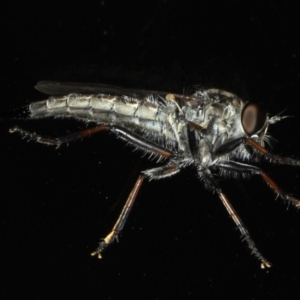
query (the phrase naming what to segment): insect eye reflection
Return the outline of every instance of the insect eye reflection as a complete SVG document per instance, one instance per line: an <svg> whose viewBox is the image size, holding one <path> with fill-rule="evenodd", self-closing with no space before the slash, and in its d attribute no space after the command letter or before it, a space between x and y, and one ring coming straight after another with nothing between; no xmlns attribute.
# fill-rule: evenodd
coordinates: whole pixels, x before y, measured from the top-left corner
<svg viewBox="0 0 300 300"><path fill-rule="evenodd" d="M262 106L256 103L250 102L244 106L242 113L241 120L243 128L245 132L248 136L250 136L260 131L265 124L267 116L265 111Z"/></svg>

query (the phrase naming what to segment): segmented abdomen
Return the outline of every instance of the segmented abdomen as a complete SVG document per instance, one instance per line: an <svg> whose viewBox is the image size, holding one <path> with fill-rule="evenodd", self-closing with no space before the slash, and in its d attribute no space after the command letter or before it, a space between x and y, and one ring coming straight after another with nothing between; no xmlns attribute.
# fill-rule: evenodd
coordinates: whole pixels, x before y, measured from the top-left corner
<svg viewBox="0 0 300 300"><path fill-rule="evenodd" d="M176 110L175 105L150 96L144 99L137 99L133 97L123 96L114 96L102 94L96 95L90 95L70 94L70 95L59 97L52 97L46 100L32 103L29 105L29 109L31 118L42 118L50 116L63 118L70 117L90 122L94 122L102 124L117 125L133 131L140 131L146 136L156 140L162 139L171 143L177 141L169 122L170 116L174 115Z"/></svg>

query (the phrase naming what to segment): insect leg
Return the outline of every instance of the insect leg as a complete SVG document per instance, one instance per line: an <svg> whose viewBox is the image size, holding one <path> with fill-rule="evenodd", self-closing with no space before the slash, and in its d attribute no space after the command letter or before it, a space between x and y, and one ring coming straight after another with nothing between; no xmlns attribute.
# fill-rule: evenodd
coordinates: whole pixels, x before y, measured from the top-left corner
<svg viewBox="0 0 300 300"><path fill-rule="evenodd" d="M160 178L170 176L179 172L178 166L174 164L168 164L168 165L144 171L142 173L138 178L119 216L115 224L109 234L100 242L98 247L95 251L90 254L93 256L97 256L99 259L102 258L102 254L103 250L109 246L113 242L118 239L118 235L122 230L128 217L141 186L145 178L145 177L156 178Z"/></svg>
<svg viewBox="0 0 300 300"><path fill-rule="evenodd" d="M9 130L10 133L19 133L23 138L27 138L31 141L34 141L42 144L51 145L59 147L63 144L71 142L91 135L105 130L109 130L114 133L118 136L125 140L146 151L154 153L163 157L171 158L174 154L174 153L149 141L148 141L133 133L127 130L117 126L99 125L94 127L72 134L61 137L54 138L50 137L46 137L38 134L27 131L17 126L14 127Z"/></svg>
<svg viewBox="0 0 300 300"><path fill-rule="evenodd" d="M300 166L300 160L293 159L284 157L282 157L275 155L270 152L265 148L253 140L249 138L244 138L245 142L251 146L260 153L270 159L270 162L275 163L277 163L285 165L289 165Z"/></svg>
<svg viewBox="0 0 300 300"><path fill-rule="evenodd" d="M229 153L235 149L243 143L249 145L256 150L256 151L269 159L271 163L276 163L285 165L289 165L300 166L300 160L293 159L291 158L281 157L270 152L265 148L250 138L238 138L227 143L223 144L216 149L214 149L213 154L216 156L221 156L225 154Z"/></svg>
<svg viewBox="0 0 300 300"><path fill-rule="evenodd" d="M298 208L300 207L300 200L297 199L287 194L274 182L272 178L271 178L259 168L255 166L229 161L226 161L218 163L218 167L222 168L220 169L225 169L232 172L244 173L261 175L264 180L279 196L281 198L291 203Z"/></svg>
<svg viewBox="0 0 300 300"><path fill-rule="evenodd" d="M242 235L242 239L245 240L252 253L261 263L261 268L267 268L271 267L271 263L265 258L263 256L260 252L256 246L249 233L247 229L240 218L219 186L210 171L211 170L205 169L207 170L200 170L198 171L200 176L208 186L212 188L215 192L217 192L223 204L231 217L237 226Z"/></svg>
<svg viewBox="0 0 300 300"><path fill-rule="evenodd" d="M56 146L58 147L65 143L68 143L91 135L97 133L101 131L108 130L109 128L108 126L104 125L98 125L98 126L75 133L61 137L54 138L50 137L46 137L38 134L27 131L17 126L14 127L9 130L10 133L14 133L16 132L20 134L23 138L26 138L32 141L43 144Z"/></svg>
<svg viewBox="0 0 300 300"><path fill-rule="evenodd" d="M98 247L96 251L92 252L91 255L93 256L97 255L99 259L102 258L102 251L112 243L113 241L118 239L118 234L121 232L128 217L135 200L141 186L144 180L144 176L140 175L137 180L126 202L118 219L112 229L110 233L100 242Z"/></svg>
<svg viewBox="0 0 300 300"><path fill-rule="evenodd" d="M123 128L117 126L113 126L109 129L118 136L128 142L131 143L139 148L164 157L170 158L174 156L176 155L172 152L154 143L142 138L138 135L131 132Z"/></svg>
<svg viewBox="0 0 300 300"><path fill-rule="evenodd" d="M214 156L221 156L225 154L229 153L235 149L243 143L244 139L245 138L237 138L239 139L232 140L226 143L222 144L218 147L215 149L213 149L213 152Z"/></svg>

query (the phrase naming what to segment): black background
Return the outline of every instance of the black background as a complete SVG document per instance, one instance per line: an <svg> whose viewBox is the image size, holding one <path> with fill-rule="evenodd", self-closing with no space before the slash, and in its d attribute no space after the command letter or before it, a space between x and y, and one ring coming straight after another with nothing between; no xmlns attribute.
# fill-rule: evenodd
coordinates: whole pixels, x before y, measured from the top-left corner
<svg viewBox="0 0 300 300"><path fill-rule="evenodd" d="M193 167L172 178L155 182L145 182L119 242L112 245L104 254L103 261L90 256L100 238L109 232L140 170L156 165L111 135L105 133L57 149L22 140L16 135L9 134L8 129L16 123L36 132L56 136L83 129L84 124L54 120L40 121L2 121L0 129L0 192L1 247L0 262L0 295L3 300L28 295L33 299L45 299L62 295L70 297L82 295L86 299L244 299L297 299L299 293L300 243L300 216L297 210L281 202L259 177L248 180L221 179L220 184L249 229L260 250L274 264L271 269L261 270L258 262L239 238L239 233L217 196L207 192L197 178ZM2 9L1 26L1 110L9 110L46 97L33 89L38 80L97 82L121 85L125 87L157 89L182 93L196 84L204 88L215 87L237 93L241 98L264 103L271 116L285 109L285 114L294 116L273 126L269 131L277 141L273 143L275 153L299 158L299 54L299 4L294 1L225 1L221 4L213 1L184 2L180 1L113 1L86 1L79 4L42 2L34 5L14 2L8 10ZM288 192L300 198L299 168L271 166L262 161L261 167Z"/></svg>

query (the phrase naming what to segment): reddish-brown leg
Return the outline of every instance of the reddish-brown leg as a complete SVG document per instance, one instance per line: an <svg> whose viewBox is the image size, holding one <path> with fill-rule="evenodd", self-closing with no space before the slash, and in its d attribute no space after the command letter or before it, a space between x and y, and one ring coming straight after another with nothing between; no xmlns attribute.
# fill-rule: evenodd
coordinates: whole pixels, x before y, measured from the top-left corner
<svg viewBox="0 0 300 300"><path fill-rule="evenodd" d="M17 126L14 127L9 130L10 133L18 133L23 137L35 142L47 145L55 146L59 147L63 144L67 143L83 138L87 136L91 136L93 134L98 133L102 131L109 130L109 127L105 125L101 125L88 129L72 134L61 137L54 138L50 137L46 137L38 134L27 131Z"/></svg>
<svg viewBox="0 0 300 300"><path fill-rule="evenodd" d="M118 239L118 235L122 230L128 217L133 205L141 186L144 180L144 176L140 175L137 180L126 202L118 219L112 229L110 233L100 242L98 247L96 251L92 252L91 255L93 256L97 255L98 259L102 258L102 251L112 243L113 241Z"/></svg>

